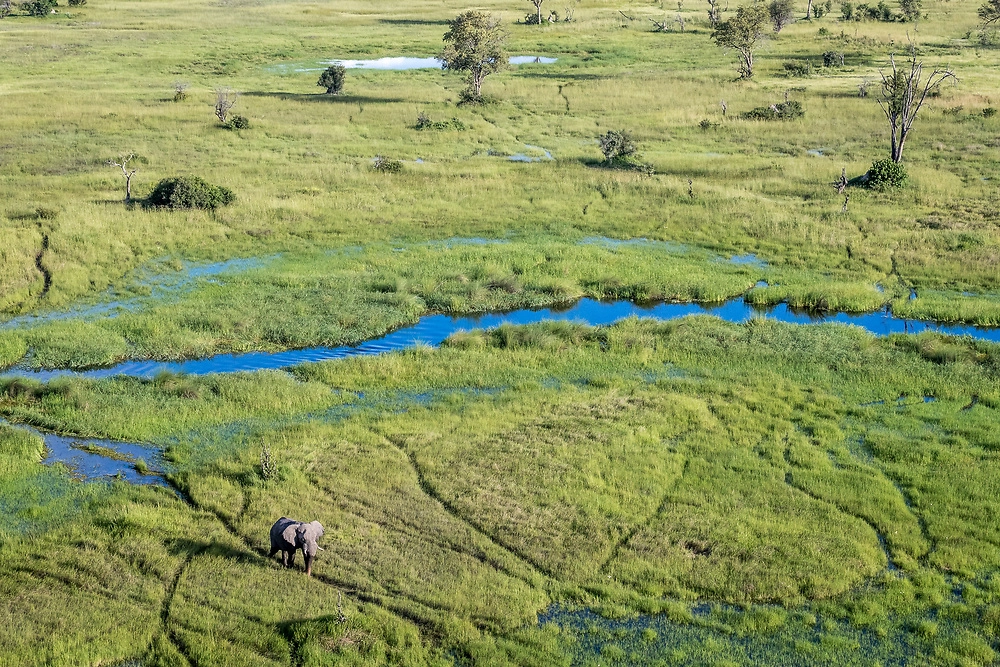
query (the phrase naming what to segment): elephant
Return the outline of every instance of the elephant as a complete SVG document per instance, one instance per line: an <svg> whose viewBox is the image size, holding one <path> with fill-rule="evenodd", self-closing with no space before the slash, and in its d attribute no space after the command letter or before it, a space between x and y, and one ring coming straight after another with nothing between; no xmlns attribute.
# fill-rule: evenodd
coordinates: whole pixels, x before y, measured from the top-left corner
<svg viewBox="0 0 1000 667"><path fill-rule="evenodd" d="M305 560L305 567L307 576L311 576L311 569L317 550L323 550L318 546L317 541L324 533L323 525L317 521L305 523L286 517L282 517L273 524L270 530L271 549L269 554L269 558L274 556L278 551L282 552L282 564L287 568L293 567L296 549L301 549Z"/></svg>

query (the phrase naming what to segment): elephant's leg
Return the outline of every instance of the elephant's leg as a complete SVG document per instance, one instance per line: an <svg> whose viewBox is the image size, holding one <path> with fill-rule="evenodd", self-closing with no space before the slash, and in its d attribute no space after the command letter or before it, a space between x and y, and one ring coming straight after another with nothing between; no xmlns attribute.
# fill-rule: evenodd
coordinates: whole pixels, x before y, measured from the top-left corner
<svg viewBox="0 0 1000 667"><path fill-rule="evenodd" d="M295 551L293 550L294 551L287 552L288 559L287 566L285 567L292 568L294 565L295 555Z"/></svg>
<svg viewBox="0 0 1000 667"><path fill-rule="evenodd" d="M278 552L279 548L277 545L272 544L270 552L268 555L268 558L273 558L276 553Z"/></svg>
<svg viewBox="0 0 1000 667"><path fill-rule="evenodd" d="M308 554L304 554L305 563L305 567L307 576L311 576L311 570L314 558L315 557Z"/></svg>

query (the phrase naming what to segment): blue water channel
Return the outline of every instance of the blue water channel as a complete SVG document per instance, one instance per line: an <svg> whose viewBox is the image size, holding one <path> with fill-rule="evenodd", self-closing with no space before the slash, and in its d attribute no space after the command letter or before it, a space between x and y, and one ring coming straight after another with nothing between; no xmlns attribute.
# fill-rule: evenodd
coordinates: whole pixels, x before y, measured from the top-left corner
<svg viewBox="0 0 1000 667"><path fill-rule="evenodd" d="M739 297L726 302L714 304L692 303L665 303L641 305L625 301L604 302L586 298L564 308L524 309L511 312L461 316L435 314L422 317L417 323L361 344L335 347L315 347L277 352L258 352L222 354L206 358L174 362L143 360L127 361L112 366L85 370L12 368L4 371L3 375L47 380L62 376L74 376L98 379L119 375L150 379L161 373L179 373L198 375L282 369L302 364L402 350L419 345L437 346L454 333L475 329L493 328L503 324L520 325L549 321L573 321L596 326L608 325L629 317L643 317L666 321L690 315L708 314L730 322L742 322L754 316L798 324L837 323L858 326L877 336L928 331L1000 342L1000 328L992 328L904 319L885 311L860 314L803 312L782 304L766 308L751 305Z"/></svg>

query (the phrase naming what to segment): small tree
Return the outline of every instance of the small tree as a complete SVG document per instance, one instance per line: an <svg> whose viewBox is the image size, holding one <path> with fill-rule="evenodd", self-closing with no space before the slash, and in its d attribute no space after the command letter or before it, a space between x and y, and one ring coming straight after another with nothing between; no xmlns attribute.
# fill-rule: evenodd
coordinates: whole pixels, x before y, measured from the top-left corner
<svg viewBox="0 0 1000 667"><path fill-rule="evenodd" d="M599 139L600 147L607 163L611 164L624 162L636 156L638 150L633 138L629 132L625 130L611 130Z"/></svg>
<svg viewBox="0 0 1000 667"><path fill-rule="evenodd" d="M792 0L772 0L768 6L768 11L775 33L780 32L782 28L792 22L794 9Z"/></svg>
<svg viewBox="0 0 1000 667"><path fill-rule="evenodd" d="M224 87L216 89L216 94L215 113L221 124L226 125L229 113L236 104L240 94L228 87Z"/></svg>
<svg viewBox="0 0 1000 667"><path fill-rule="evenodd" d="M181 102L187 99L188 94L189 84L185 82L178 81L174 83L174 93L173 102Z"/></svg>
<svg viewBox="0 0 1000 667"><path fill-rule="evenodd" d="M750 79L753 75L754 51L759 41L764 38L764 28L770 20L770 15L768 9L760 3L753 3L739 8L733 18L720 22L712 36L720 47L735 49L741 58L738 70L741 78Z"/></svg>
<svg viewBox="0 0 1000 667"><path fill-rule="evenodd" d="M12 10L11 0L0 0L0 19L4 18L10 15Z"/></svg>
<svg viewBox="0 0 1000 667"><path fill-rule="evenodd" d="M988 28L1000 22L1000 0L989 0L978 8L978 15L980 19L981 28Z"/></svg>
<svg viewBox="0 0 1000 667"><path fill-rule="evenodd" d="M908 21L915 21L920 18L922 5L921 0L900 0L900 9L903 20Z"/></svg>
<svg viewBox="0 0 1000 667"><path fill-rule="evenodd" d="M487 75L502 70L508 66L508 55L505 49L507 34L502 27L499 18L485 12L477 11L467 11L449 22L450 28L443 38L447 44L440 56L444 69L467 72L469 86L463 94L463 102L480 102L482 98L481 90L483 81Z"/></svg>
<svg viewBox="0 0 1000 667"><path fill-rule="evenodd" d="M894 163L902 162L903 149L914 122L928 95L947 79L958 79L950 69L934 69L926 79L923 78L923 63L918 61L915 50L912 46L908 69L898 69L893 56L890 55L891 72L879 71L882 81L878 102L887 119L890 131L891 147L890 157Z"/></svg>
<svg viewBox="0 0 1000 667"><path fill-rule="evenodd" d="M536 21L539 26L542 24L541 13L541 7L544 0L527 0L536 8Z"/></svg>
<svg viewBox="0 0 1000 667"><path fill-rule="evenodd" d="M21 10L32 16L41 17L49 16L54 10L57 5L57 0L30 0L21 4Z"/></svg>
<svg viewBox="0 0 1000 667"><path fill-rule="evenodd" d="M338 95L342 92L346 75L346 69L344 65L340 64L334 64L326 69L321 75L317 83L318 86L326 88L326 94L334 95Z"/></svg>
<svg viewBox="0 0 1000 667"><path fill-rule="evenodd" d="M127 153L111 159L107 161L107 166L117 167L120 169L125 180L125 189L126 187L125 200L126 203L131 203L132 199L131 194L131 181L138 168L130 168L130 164L137 161L138 156L134 153Z"/></svg>

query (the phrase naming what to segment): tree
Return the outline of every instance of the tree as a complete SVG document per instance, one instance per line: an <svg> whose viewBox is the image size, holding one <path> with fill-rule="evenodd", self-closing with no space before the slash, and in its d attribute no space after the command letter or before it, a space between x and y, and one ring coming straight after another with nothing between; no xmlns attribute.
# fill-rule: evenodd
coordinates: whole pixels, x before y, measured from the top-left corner
<svg viewBox="0 0 1000 667"><path fill-rule="evenodd" d="M611 130L599 139L600 147L608 164L625 162L636 156L638 149L630 133L625 130Z"/></svg>
<svg viewBox="0 0 1000 667"><path fill-rule="evenodd" d="M1000 22L1000 0L989 0L978 8L978 15L983 29L991 26Z"/></svg>
<svg viewBox="0 0 1000 667"><path fill-rule="evenodd" d="M0 0L0 19L4 18L10 14L12 10L11 0Z"/></svg>
<svg viewBox="0 0 1000 667"><path fill-rule="evenodd" d="M709 22L713 30L715 30L720 22L721 14L721 9L719 5L720 0L707 0L709 6L708 13Z"/></svg>
<svg viewBox="0 0 1000 667"><path fill-rule="evenodd" d="M950 69L934 69L926 79L923 78L923 63L918 61L915 50L912 46L908 69L898 69L893 56L890 55L891 72L887 73L880 69L882 84L878 102L887 119L890 131L892 161L899 164L902 160L903 149L914 122L928 95L947 79L958 79Z"/></svg>
<svg viewBox="0 0 1000 667"><path fill-rule="evenodd" d="M32 16L41 17L49 16L54 10L57 5L56 0L30 0L21 4L21 9L26 13Z"/></svg>
<svg viewBox="0 0 1000 667"><path fill-rule="evenodd" d="M326 69L321 75L316 85L326 88L326 94L339 95L342 91L346 75L346 67L340 64L334 64Z"/></svg>
<svg viewBox="0 0 1000 667"><path fill-rule="evenodd" d="M764 38L764 27L770 20L770 15L768 9L760 3L753 3L739 8L733 18L720 22L712 36L720 47L735 49L741 58L738 70L741 78L750 79L753 75L754 51L758 42Z"/></svg>
<svg viewBox="0 0 1000 667"><path fill-rule="evenodd" d="M486 76L508 67L508 55L505 49L507 34L503 29L499 18L485 12L470 10L458 16L449 22L450 28L443 38L447 44L440 56L444 69L467 72L469 86L462 96L462 101L476 103L482 100L481 87Z"/></svg>
<svg viewBox="0 0 1000 667"><path fill-rule="evenodd" d="M544 0L528 0L536 9L536 20L538 25L540 26L542 25L541 12L541 7Z"/></svg>
<svg viewBox="0 0 1000 667"><path fill-rule="evenodd" d="M775 33L780 32L782 28L792 22L794 9L792 0L772 0L768 6L769 15L774 28Z"/></svg>
<svg viewBox="0 0 1000 667"><path fill-rule="evenodd" d="M239 93L227 87L216 89L216 95L215 114L219 120L224 126L227 122L228 114L236 104L239 97Z"/></svg>
<svg viewBox="0 0 1000 667"><path fill-rule="evenodd" d="M138 156L134 153L127 153L111 159L107 161L107 166L117 167L121 170L125 181L126 193L124 202L129 203L132 201L131 192L131 181L138 168L129 168L130 164L138 160Z"/></svg>

